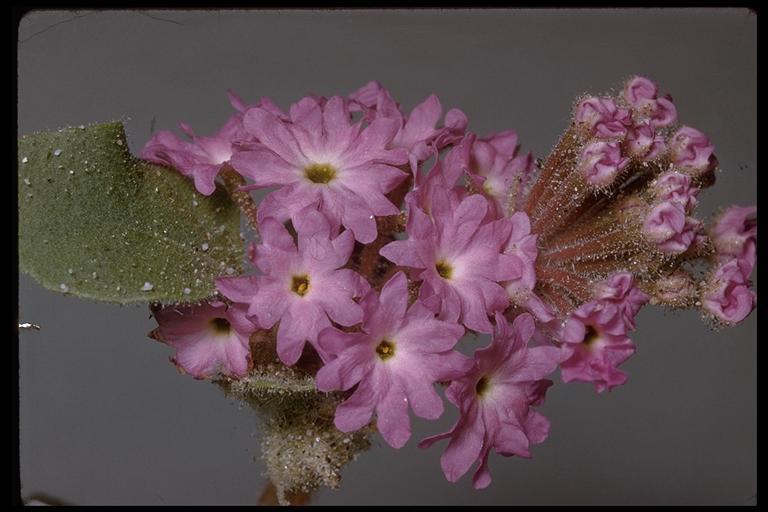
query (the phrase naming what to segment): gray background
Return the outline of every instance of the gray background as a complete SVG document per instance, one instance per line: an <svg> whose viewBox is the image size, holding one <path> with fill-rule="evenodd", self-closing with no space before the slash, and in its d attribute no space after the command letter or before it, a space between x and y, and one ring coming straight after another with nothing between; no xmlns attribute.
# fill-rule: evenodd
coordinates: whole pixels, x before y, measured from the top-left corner
<svg viewBox="0 0 768 512"><path fill-rule="evenodd" d="M673 95L682 120L712 136L723 171L715 188L703 194L700 215L710 215L718 205L756 203L756 15L746 10L685 10L313 11L274 12L262 11L33 12L22 20L19 32L19 132L124 118L134 152L148 139L153 116L158 129L172 129L183 119L204 135L219 127L231 112L224 91L231 87L251 102L266 94L284 108L310 91L325 95L345 94L376 78L408 109L434 91L446 107L460 107L469 115L471 129L481 134L511 128L517 129L525 149L543 157L567 124L573 98L580 93L608 91L633 73L647 74ZM376 440L374 448L346 468L341 490L321 490L315 504L748 504L756 501L756 314L736 328L714 332L699 321L697 312L671 313L646 307L639 317L638 352L625 366L630 382L609 394L596 395L589 384L555 385L542 409L553 424L549 440L533 449L533 460L490 458L494 482L487 490L473 493L468 475L457 484L446 483L439 467L440 448L417 450L416 440L449 427L456 415L451 410L438 422L414 421L414 438L399 452ZM121 307L87 302L44 290L24 275L20 280L20 319L42 324L42 331L21 333L21 474L24 497L43 492L72 504L254 504L265 482L258 456L255 417L210 384L178 375L167 359L172 350L144 336L154 326L145 307Z"/></svg>

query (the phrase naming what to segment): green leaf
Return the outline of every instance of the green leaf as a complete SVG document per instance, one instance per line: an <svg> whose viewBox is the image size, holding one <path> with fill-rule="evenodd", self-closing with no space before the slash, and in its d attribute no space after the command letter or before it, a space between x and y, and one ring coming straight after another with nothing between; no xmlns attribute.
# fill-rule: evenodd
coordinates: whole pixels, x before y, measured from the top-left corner
<svg viewBox="0 0 768 512"><path fill-rule="evenodd" d="M49 289L94 300L120 303L153 302L194 302L215 294L214 278L240 271L242 254L239 211L222 188L208 197L198 194L190 180L176 171L134 158L129 153L122 124L118 122L28 135L18 141L19 260L21 269Z"/></svg>

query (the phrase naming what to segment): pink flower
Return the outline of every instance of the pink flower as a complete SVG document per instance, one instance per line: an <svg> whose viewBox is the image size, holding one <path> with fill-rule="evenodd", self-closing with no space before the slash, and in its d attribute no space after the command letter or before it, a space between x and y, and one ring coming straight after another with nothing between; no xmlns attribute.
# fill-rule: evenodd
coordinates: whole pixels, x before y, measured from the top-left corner
<svg viewBox="0 0 768 512"><path fill-rule="evenodd" d="M432 291L442 299L441 318L451 321L459 320L470 329L481 332L489 332L493 329L487 315L507 308L509 298L499 282L518 278L521 274L522 263L517 256L503 254L502 249L510 234L512 226L508 218L482 224L488 208L488 202L481 194L469 195L453 208L448 193L444 188L435 188L432 197L432 220L412 204L408 228L409 239L393 241L382 248L380 254L398 265L424 270L417 276L423 280L421 294L427 295L427 289Z"/></svg>
<svg viewBox="0 0 768 512"><path fill-rule="evenodd" d="M159 164L173 167L186 176L193 177L196 189L202 194L211 195L215 189L214 181L221 169L232 157L234 144L248 139L248 134L244 131L239 115L233 115L216 135L212 137L196 136L190 127L184 123L180 125L183 131L191 138L193 142L186 142L170 131L161 131L154 134L141 151L140 158Z"/></svg>
<svg viewBox="0 0 768 512"><path fill-rule="evenodd" d="M537 241L538 236L530 232L531 227L528 216L523 212L515 212L509 219L512 226L511 234L504 247L504 254L516 256L522 264L520 276L509 281L501 283L506 290L512 302L527 309L538 320L545 323L551 321L555 318L550 308L536 296L533 290L536 284L536 278L535 265L538 254Z"/></svg>
<svg viewBox="0 0 768 512"><path fill-rule="evenodd" d="M635 330L635 323L634 318L642 307L647 303L649 299L648 295L636 287L633 282L633 276L630 272L622 271L611 275L606 280L602 281L595 285L593 297L605 306L611 306L617 309L619 317L624 325L625 329L631 330Z"/></svg>
<svg viewBox="0 0 768 512"><path fill-rule="evenodd" d="M441 466L448 481L455 482L477 461L479 465L473 477L473 484L476 489L486 488L492 480L487 464L490 448L504 456L531 457L530 445L543 442L549 433L549 421L533 408L543 402L546 390L553 382L543 378L556 369L559 355L555 347L528 347L528 342L534 332L534 321L530 314L525 313L516 317L511 327L501 314L497 312L495 333L491 345L475 352L473 368L463 377L452 382L445 394L460 411L461 416L450 431L423 440L418 447L427 448L437 441L450 437L450 443L441 458Z"/></svg>
<svg viewBox="0 0 768 512"><path fill-rule="evenodd" d="M424 101L415 107L407 117L401 112L399 104L393 99L389 92L373 80L350 95L356 109L362 110L366 119L371 120L380 117L396 119L400 126L389 147L406 149L412 173L417 174L418 164L429 158L435 149L441 149L460 140L464 135L468 122L466 115L458 109L451 109L446 113L442 128L436 128L442 114L442 106L436 95L431 95Z"/></svg>
<svg viewBox="0 0 768 512"><path fill-rule="evenodd" d="M713 153L715 148L710 142L707 136L695 129L687 126L682 126L671 138L668 145L670 157L675 165L684 172L688 173L694 176L698 176L713 169L716 165L716 160Z"/></svg>
<svg viewBox="0 0 768 512"><path fill-rule="evenodd" d="M364 128L361 122L352 125L346 101L338 96L321 102L308 96L290 107L290 121L283 120L265 108L251 108L245 113L243 122L246 130L259 140L261 147L239 152L232 158L232 166L255 182L247 188L281 187L266 197L259 207L259 220L274 216L279 221L294 220L299 211L310 205L317 205L334 226L342 225L351 230L358 241L369 244L377 236L375 216L394 215L400 210L384 196L407 176L394 166L407 162L406 153L401 149L387 149L398 129L398 121L387 118L377 118Z"/></svg>
<svg viewBox="0 0 768 512"><path fill-rule="evenodd" d="M699 188L691 185L691 178L689 175L672 171L663 174L655 180L653 187L656 201L672 201L680 203L686 212L690 212L698 203L697 197L700 191Z"/></svg>
<svg viewBox="0 0 768 512"><path fill-rule="evenodd" d="M463 137L467 128L469 121L465 113L461 110L457 108L451 108L445 115L443 123L443 127L435 138L435 147L441 149L455 143Z"/></svg>
<svg viewBox="0 0 768 512"><path fill-rule="evenodd" d="M624 91L624 97L636 113L642 119L648 119L654 127L661 127L668 126L676 121L677 117L676 109L669 96L659 98L657 95L658 89L655 83L643 77L635 76L626 85Z"/></svg>
<svg viewBox="0 0 768 512"><path fill-rule="evenodd" d="M406 205L414 204L429 214L432 210L431 201L436 189L447 190L452 208L455 208L468 193L465 187L457 184L462 175L469 170L471 154L471 148L475 140L475 134L469 133L447 152L444 158L437 159L438 154L435 150L435 163L425 176L420 173L416 174L413 188L406 197Z"/></svg>
<svg viewBox="0 0 768 512"><path fill-rule="evenodd" d="M537 241L538 235L531 233L531 227L528 215L524 212L516 212L509 217L512 226L512 230L509 238L506 243L504 250L505 254L512 254L516 255L531 265L535 263L538 253ZM531 285L535 284L535 278L533 282L530 281L526 284Z"/></svg>
<svg viewBox="0 0 768 512"><path fill-rule="evenodd" d="M578 381L594 383L597 391L602 392L624 383L628 377L616 368L629 358L635 351L634 343L626 335L626 325L619 309L598 300L593 300L582 305L569 315L561 334L562 348L561 376L564 382Z"/></svg>
<svg viewBox="0 0 768 512"><path fill-rule="evenodd" d="M417 171L418 164L431 156L430 145L440 149L463 138L467 123L466 116L457 109L450 110L446 115L444 128L437 128L436 126L442 114L442 107L437 96L431 95L423 102L415 107L407 118L403 118L403 124L392 142L392 146L404 148L409 152L409 160L413 173Z"/></svg>
<svg viewBox="0 0 768 512"><path fill-rule="evenodd" d="M352 299L362 295L368 288L368 284L360 275L349 269L343 269L352 251L354 242L351 231L345 231L340 235L333 237L330 225L324 215L310 207L296 215L295 225L298 236L298 249L285 227L273 218L267 218L259 225L263 243L255 248L254 262L265 274L255 277L221 278L217 279L217 287L222 294L234 301L249 304L248 314L257 317L260 325L267 329L280 322L277 334L277 352L282 362L289 366L296 363L307 340L315 346L323 360L326 356L317 344L317 336L321 330L331 325L330 319L343 326L351 326L362 321L362 308Z"/></svg>
<svg viewBox="0 0 768 512"><path fill-rule="evenodd" d="M627 127L631 125L631 117L628 110L618 108L615 103L611 98L605 98L589 97L579 103L575 113L575 121L588 129L589 133L598 137L607 138L623 138L627 132Z"/></svg>
<svg viewBox="0 0 768 512"><path fill-rule="evenodd" d="M651 100L656 98L658 90L657 85L649 79L639 76L635 76L628 81L624 89L624 97L630 106L637 108L643 106L647 100Z"/></svg>
<svg viewBox="0 0 768 512"><path fill-rule="evenodd" d="M650 242L660 251L671 254L679 254L686 251L693 243L700 225L698 220L686 216L684 206L676 201L665 201L653 207L646 216L642 230L645 237Z"/></svg>
<svg viewBox="0 0 768 512"><path fill-rule="evenodd" d="M436 319L435 312L417 300L409 309L407 279L400 271L382 287L380 297L372 289L361 302L364 312L362 332L343 332L333 328L324 329L318 341L325 351L336 356L317 372L316 382L319 391L348 390L357 385L353 394L336 408L335 424L340 431L347 432L356 430L368 424L375 408L378 428L388 444L395 448L401 448L410 437L409 405L417 416L435 420L443 413L443 403L434 388L434 382L456 378L464 374L471 361L453 349L465 330L457 324Z"/></svg>
<svg viewBox="0 0 768 512"><path fill-rule="evenodd" d="M562 352L561 373L564 382L578 381L593 382L598 392L623 384L627 376L616 368L635 352L634 343L626 336L626 332L635 328L635 318L640 309L648 302L649 296L634 286L632 273L622 271L614 274L594 286L593 300L583 304L568 316L560 334Z"/></svg>
<svg viewBox="0 0 768 512"><path fill-rule="evenodd" d="M730 325L740 322L749 315L756 305L756 294L749 287L749 283L742 270L737 259L733 259L719 266L711 276L704 288L703 295L701 300L703 309L722 322Z"/></svg>
<svg viewBox="0 0 768 512"><path fill-rule="evenodd" d="M258 329L246 316L245 308L237 305L228 306L222 302L212 302L197 306L178 306L152 307L153 314L159 325L149 336L176 348L176 357L171 359L180 370L198 379L210 377L219 372L227 376L242 377L248 373L250 359L249 336Z"/></svg>
<svg viewBox="0 0 768 512"><path fill-rule="evenodd" d="M588 183L597 187L605 187L610 185L616 177L626 166L629 162L628 158L622 156L619 143L611 142L597 141L587 144L584 148L579 159L577 169Z"/></svg>
<svg viewBox="0 0 768 512"><path fill-rule="evenodd" d="M380 92L386 91L378 81L371 81L366 84L355 91L348 96L350 103L350 111L355 112L363 112L367 116L369 121L375 117L377 104L379 100Z"/></svg>
<svg viewBox="0 0 768 512"><path fill-rule="evenodd" d="M745 277L748 278L756 261L756 241L757 229L756 210L755 206L744 207L732 206L719 215L710 231L710 237L717 252L716 256L721 263L733 258L737 259Z"/></svg>
<svg viewBox="0 0 768 512"><path fill-rule="evenodd" d="M241 114L245 114L246 111L252 108L259 107L265 109L284 121L290 121L289 116L284 113L272 100L267 97L262 97L258 103L249 105L244 102L241 97L231 90L230 89L227 93L231 106Z"/></svg>
<svg viewBox="0 0 768 512"><path fill-rule="evenodd" d="M656 127L665 127L671 125L677 121L677 110L673 103L670 95L666 95L661 97L656 98L656 103L649 117L652 124Z"/></svg>
<svg viewBox="0 0 768 512"><path fill-rule="evenodd" d="M648 120L629 128L625 142L625 146L627 154L641 159L645 161L651 161L663 154L666 149L666 144L663 135L656 133Z"/></svg>
<svg viewBox="0 0 768 512"><path fill-rule="evenodd" d="M469 179L472 184L492 200L492 207L496 217L505 216L509 208L510 199L514 202L518 197L509 198L514 184L526 181L533 165L533 158L531 153L521 156L517 156L519 148L517 133L510 130L495 134L487 138L476 140L471 149L471 159ZM521 191L517 191L517 195L521 195Z"/></svg>

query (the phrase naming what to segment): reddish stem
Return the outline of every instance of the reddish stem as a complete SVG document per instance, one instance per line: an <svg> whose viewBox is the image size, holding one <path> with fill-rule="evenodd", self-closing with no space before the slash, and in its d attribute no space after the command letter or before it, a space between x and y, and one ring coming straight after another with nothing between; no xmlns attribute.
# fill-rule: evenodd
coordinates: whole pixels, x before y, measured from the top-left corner
<svg viewBox="0 0 768 512"><path fill-rule="evenodd" d="M245 179L235 171L226 163L222 169L219 175L222 179L228 193L245 217L250 227L258 234L257 207L249 192L239 189L246 184Z"/></svg>

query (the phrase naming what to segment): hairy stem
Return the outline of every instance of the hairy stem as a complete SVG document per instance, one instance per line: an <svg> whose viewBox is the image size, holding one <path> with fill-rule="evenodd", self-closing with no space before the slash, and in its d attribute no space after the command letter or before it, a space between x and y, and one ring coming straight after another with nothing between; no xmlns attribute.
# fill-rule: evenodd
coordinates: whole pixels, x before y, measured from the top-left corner
<svg viewBox="0 0 768 512"><path fill-rule="evenodd" d="M225 164L220 173L220 176L228 193L245 217L249 225L258 236L257 206L249 192L239 189L246 184L245 179L231 168L228 164Z"/></svg>

